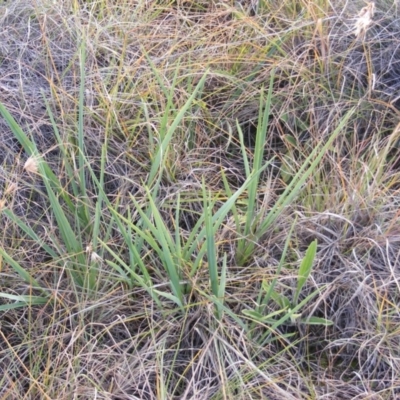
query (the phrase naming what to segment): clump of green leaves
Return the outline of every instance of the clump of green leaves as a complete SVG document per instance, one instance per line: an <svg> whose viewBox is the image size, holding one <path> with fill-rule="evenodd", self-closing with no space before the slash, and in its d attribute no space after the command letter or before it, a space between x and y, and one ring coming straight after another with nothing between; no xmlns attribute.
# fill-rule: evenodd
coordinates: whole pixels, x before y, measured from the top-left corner
<svg viewBox="0 0 400 400"><path fill-rule="evenodd" d="M265 280L262 282L262 286L258 297L259 305L253 310L242 310L243 314L250 318L254 321L268 327L267 337L282 325L287 323L294 324L321 325L328 326L334 323L328 319L311 316L302 316L301 310L316 296L320 294L322 289L320 288L307 295L304 299L300 300L300 296L305 285L311 273L315 258L317 249L317 241L315 240L310 244L300 265L297 276L297 284L291 299L283 294L276 290L276 285L286 258L287 249L290 239L290 235L286 242L280 263L277 269L275 277L270 284ZM280 308L269 313L263 314L269 308L271 300Z"/></svg>

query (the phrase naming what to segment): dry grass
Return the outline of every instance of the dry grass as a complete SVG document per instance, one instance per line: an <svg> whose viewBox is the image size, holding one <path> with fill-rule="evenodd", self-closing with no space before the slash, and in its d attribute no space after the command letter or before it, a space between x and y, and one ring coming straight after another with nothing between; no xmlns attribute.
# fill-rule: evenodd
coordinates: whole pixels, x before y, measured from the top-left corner
<svg viewBox="0 0 400 400"><path fill-rule="evenodd" d="M0 2L0 101L36 147L30 153L4 118L0 118L0 399L400 399L400 212L400 41L400 15L396 2L381 0L366 4L362 1L283 1L63 0L16 0ZM298 310L285 309L276 298L285 295L293 303L301 261L315 238L319 242L311 273L301 290ZM250 215L252 182L250 172L258 153L264 169L255 188L254 215ZM257 142L269 88L271 97L265 146ZM321 149L332 137L332 144L321 153L321 160L302 173L314 149ZM263 305L264 287L274 282L276 296ZM304 322L311 316L329 320L334 324L312 325ZM251 309L273 316L258 321L249 317ZM270 213L284 197L289 200ZM238 190L236 202L226 206ZM216 215L227 207L219 222ZM278 323L281 314L289 317Z"/></svg>

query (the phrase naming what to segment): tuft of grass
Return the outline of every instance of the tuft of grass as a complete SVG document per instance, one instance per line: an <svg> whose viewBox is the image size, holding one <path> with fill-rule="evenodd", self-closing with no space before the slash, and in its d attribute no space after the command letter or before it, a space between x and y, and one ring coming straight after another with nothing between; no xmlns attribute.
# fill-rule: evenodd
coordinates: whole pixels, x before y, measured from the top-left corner
<svg viewBox="0 0 400 400"><path fill-rule="evenodd" d="M157 398L242 399L397 398L400 382L394 371L399 370L399 197L400 179L399 136L398 9L391 2L299 1L113 1L59 2L14 0L0 5L0 151L0 344L0 398Z"/></svg>

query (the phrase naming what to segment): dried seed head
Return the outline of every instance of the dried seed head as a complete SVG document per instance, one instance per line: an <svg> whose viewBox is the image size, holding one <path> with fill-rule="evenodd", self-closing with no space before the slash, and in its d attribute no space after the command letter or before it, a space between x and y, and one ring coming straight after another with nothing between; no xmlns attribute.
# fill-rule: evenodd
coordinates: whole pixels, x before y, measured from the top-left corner
<svg viewBox="0 0 400 400"><path fill-rule="evenodd" d="M92 263L100 261L102 261L102 259L97 253L93 252L91 254L91 261Z"/></svg>
<svg viewBox="0 0 400 400"><path fill-rule="evenodd" d="M0 210L1 212L4 207L5 209L6 201L5 199L0 199Z"/></svg>
<svg viewBox="0 0 400 400"><path fill-rule="evenodd" d="M24 165L23 169L29 173L37 174L38 172L38 159L32 156L28 158Z"/></svg>
<svg viewBox="0 0 400 400"><path fill-rule="evenodd" d="M18 186L16 183L11 183L7 188L4 193L5 196L13 193L17 190Z"/></svg>
<svg viewBox="0 0 400 400"><path fill-rule="evenodd" d="M372 18L374 14L375 8L375 2L371 2L367 4L367 6L362 8L359 13L355 23L354 26L354 32L353 32L357 39L365 40L364 39L367 31L372 22Z"/></svg>

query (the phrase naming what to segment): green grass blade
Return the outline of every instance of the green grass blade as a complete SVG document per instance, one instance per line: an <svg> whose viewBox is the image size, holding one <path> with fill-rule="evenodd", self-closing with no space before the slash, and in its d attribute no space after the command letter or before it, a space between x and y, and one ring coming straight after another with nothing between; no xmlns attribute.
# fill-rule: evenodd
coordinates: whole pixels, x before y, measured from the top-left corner
<svg viewBox="0 0 400 400"><path fill-rule="evenodd" d="M17 139L24 149L28 156L34 157L35 159L39 158L39 153L34 142L30 140L20 127L15 120L1 102L0 104L0 112L12 131L14 135ZM44 160L41 160L41 164L46 176L48 180L53 186L61 196L71 211L74 212L75 208L70 198L61 185L58 179Z"/></svg>
<svg viewBox="0 0 400 400"><path fill-rule="evenodd" d="M149 191L148 192L150 205L156 226L153 230L155 237L161 245L162 251L161 255L164 261L164 266L166 269L170 280L170 284L175 297L178 301L178 306L183 307L183 297L182 288L180 280L180 274L178 260L173 255L171 251L174 249L170 247L172 240L170 236L170 233L165 225Z"/></svg>
<svg viewBox="0 0 400 400"><path fill-rule="evenodd" d="M52 210L54 213L61 236L64 244L65 244L67 251L70 256L77 257L77 261L79 265L77 269L82 269L86 265L86 261L83 252L82 247L78 241L76 235L69 222L56 196L51 187L46 175L45 170L41 165L41 162L39 162L39 169L43 178L44 184L45 184ZM82 277L78 279L78 284L83 285L84 281L83 280L82 270L78 274Z"/></svg>
<svg viewBox="0 0 400 400"><path fill-rule="evenodd" d="M12 116L0 101L0 112L12 131L15 136L23 147L26 152L29 156L37 154L37 149L33 142L29 140L25 133L23 131Z"/></svg>
<svg viewBox="0 0 400 400"><path fill-rule="evenodd" d="M175 246L174 248L177 259L182 259L182 253L181 242L180 231L179 226L180 228L180 221L179 223L180 217L180 193L178 193L176 202L175 219L174 224L175 222Z"/></svg>
<svg viewBox="0 0 400 400"><path fill-rule="evenodd" d="M83 37L80 47L80 83L78 109L78 141L79 153L78 157L79 163L79 177L81 200L82 202L79 207L80 213L84 215L85 221L90 221L90 216L88 208L88 199L86 187L85 166L85 154L86 154L84 142L84 109L85 89L86 71L85 73L86 63L86 45L85 40Z"/></svg>
<svg viewBox="0 0 400 400"><path fill-rule="evenodd" d="M222 303L223 301L225 296L225 292L227 279L227 255L228 254L224 253L221 272L220 277L218 292L218 298ZM220 321L222 317L222 310L220 307L218 310L219 316Z"/></svg>
<svg viewBox="0 0 400 400"><path fill-rule="evenodd" d="M237 316L230 308L223 304L223 302L219 299L213 295L211 295L202 291L198 289L198 293L204 297L206 299L211 302L215 305L217 309L220 309L234 321L239 327L243 329L243 331L247 333L249 329L248 330L248 326L244 323L242 319Z"/></svg>
<svg viewBox="0 0 400 400"><path fill-rule="evenodd" d="M272 97L272 93L274 78L274 71L272 71L269 84L269 88L263 113L262 111L263 95L261 95L259 116L262 118L258 123L256 137L254 160L252 167L253 172L260 170L262 166L267 133ZM248 201L248 209L246 213L246 221L244 233L245 237L250 234L256 208L257 191L258 191L260 175L257 175L249 185L248 192L249 192ZM246 243L243 241L238 242L243 246Z"/></svg>
<svg viewBox="0 0 400 400"><path fill-rule="evenodd" d="M31 298L26 300L27 301L18 301L14 303L4 304L0 305L0 311L7 311L13 309L30 306L37 305L43 305L49 303L49 299L36 296L31 296ZM5 297L5 294L0 293L0 297ZM25 296L23 297L27 297L29 296Z"/></svg>
<svg viewBox="0 0 400 400"><path fill-rule="evenodd" d="M100 229L102 218L102 211L104 200L104 190L98 190L97 188L97 199L95 208L95 212L94 216L92 238L91 242L92 250L93 251L97 252L98 242L100 235ZM106 143L104 143L102 147L101 159L100 168L100 177L99 186L103 189L104 187L104 180L106 153ZM98 271L97 268L97 261L91 261L89 269L89 283L90 287L94 286L97 280ZM90 172L93 172L90 166Z"/></svg>
<svg viewBox="0 0 400 400"><path fill-rule="evenodd" d="M205 186L204 176L203 178L202 184L203 190L203 203L205 218L205 224L206 234L205 238L207 251L207 257L209 273L211 284L212 293L217 297L219 293L218 282L218 269L216 257L215 241L214 234L213 224L211 212L211 205L207 197Z"/></svg>
<svg viewBox="0 0 400 400"><path fill-rule="evenodd" d="M330 326L334 325L334 322L330 320L324 318L316 317L310 317L308 318L300 319L299 322L306 325L315 325L326 326Z"/></svg>
<svg viewBox="0 0 400 400"><path fill-rule="evenodd" d="M32 240L46 251L53 259L57 259L59 257L56 252L41 239L34 231L31 227L27 225L9 209L5 209L1 211L7 216L7 217L21 228Z"/></svg>
<svg viewBox="0 0 400 400"><path fill-rule="evenodd" d="M262 284L262 288L267 292L266 298L268 298L268 303L270 299L274 300L274 302L282 308L288 308L292 305L291 304L288 298L285 296L273 290L273 286L268 284L264 281ZM266 300L263 304L267 304Z"/></svg>
<svg viewBox="0 0 400 400"><path fill-rule="evenodd" d="M53 131L56 137L58 144L58 146L62 154L63 163L64 163L67 175L72 188L72 191L75 197L75 198L79 197L79 192L74 176L73 169L71 165L69 157L65 144L61 138L59 130L50 106L46 97L42 89L42 97L45 103L47 112L49 116L52 125Z"/></svg>
<svg viewBox="0 0 400 400"><path fill-rule="evenodd" d="M140 255L139 249L137 249L133 242L131 231L133 229L137 235L141 236L145 241L151 245L154 250L158 253L162 252L161 251L157 244L150 235L143 231L135 225L129 220L121 215L110 205L108 205L110 211L114 217L116 223L132 256L132 257L141 270L147 284L152 285L150 276L145 265L142 260L142 258ZM135 273L134 265L130 265L130 273L133 274Z"/></svg>
<svg viewBox="0 0 400 400"><path fill-rule="evenodd" d="M184 105L177 114L174 120L168 130L158 149L155 157L152 163L152 166L149 174L147 186L152 187L154 184L157 173L161 178L161 172L163 168L163 158L165 154L169 144L176 129L182 120L185 114L191 105L197 94L203 87L208 73L207 71L200 80L196 86L193 92L189 98Z"/></svg>
<svg viewBox="0 0 400 400"><path fill-rule="evenodd" d="M223 220L226 216L232 209L240 195L246 190L248 186L256 176L262 172L271 162L267 162L258 172L252 172L248 179L244 182L242 186L230 197L228 199L212 217L213 221L214 231L218 229L222 223ZM197 236L197 240L193 242L192 246L188 249L188 254L194 254L196 247L200 246L200 249L193 265L192 272L196 271L206 251L206 245L205 240L206 230L204 225Z"/></svg>
<svg viewBox="0 0 400 400"><path fill-rule="evenodd" d="M152 282L148 274L147 269L144 267L142 271L146 269L146 272L143 277L136 273L120 258L118 254L113 251L107 244L103 242L99 238L99 242L105 247L112 257L113 257L114 261L106 260L107 264L108 264L120 274L122 278L127 284L132 289L132 281L136 282L139 286L146 290L161 309L163 308L161 303L157 295L155 295ZM125 271L129 272L129 278L126 274Z"/></svg>
<svg viewBox="0 0 400 400"><path fill-rule="evenodd" d="M41 291L46 294L48 294L46 290L42 288L40 284L16 261L11 257L8 254L4 249L0 247L0 254L4 259L18 274L23 280L31 286Z"/></svg>
<svg viewBox="0 0 400 400"><path fill-rule="evenodd" d="M287 252L293 232L295 226L297 222L297 217L293 223L287 237L285 242L284 247L275 275L275 277L269 285L264 281L262 287L263 290L267 292L264 298L260 303L259 301L260 307L257 307L257 311L261 312L261 308L269 303L271 296L275 293L274 289L277 281L280 276L281 272L286 260L286 256ZM289 306L288 301L285 296L281 300L285 306ZM277 297L273 299L277 302ZM260 294L261 296L261 291Z"/></svg>
<svg viewBox="0 0 400 400"><path fill-rule="evenodd" d="M263 107L264 97L262 92L260 97L259 118L257 127L255 149L252 167L252 171L259 171L262 166L267 133L272 97L272 91L275 74L273 69L271 73L268 92L263 112ZM248 239L254 225L254 218L257 206L257 194L260 176L258 174L249 185L248 192L248 206L245 215L245 225L243 233L244 238L239 240L237 251L240 259L244 253L247 245ZM245 153L245 149L241 146L244 159L245 161L247 157ZM239 131L239 137L241 132ZM246 160L245 162L245 168L246 166Z"/></svg>
<svg viewBox="0 0 400 400"><path fill-rule="evenodd" d="M69 255L75 258L75 267L73 274L79 285L83 285L84 281L82 268L85 268L86 261L81 246L76 238L76 234L72 228L62 208L56 195L53 190L54 187L73 211L75 209L69 197L62 188L58 179L44 160L39 155L35 144L31 141L28 138L5 107L0 102L0 112L6 120L16 137L28 154L36 159L38 166L38 171L44 182L49 199L51 208L54 213L63 242Z"/></svg>
<svg viewBox="0 0 400 400"><path fill-rule="evenodd" d="M293 301L293 304L296 305L297 303L302 289L311 272L313 265L316 253L317 247L317 240L314 240L309 246L303 259L299 269L297 281L297 287Z"/></svg>
<svg viewBox="0 0 400 400"><path fill-rule="evenodd" d="M318 165L324 155L347 123L350 118L355 112L355 108L348 111L325 144L320 148L315 148L299 170L291 182L280 197L261 225L256 237L261 237L276 219L280 214L281 210L293 200L300 190L302 186Z"/></svg>
<svg viewBox="0 0 400 400"><path fill-rule="evenodd" d="M307 297L294 307L287 313L285 317L282 318L278 321L272 326L272 329L276 329L284 322L288 319L289 319L295 314L299 311L301 310L301 308L314 298L316 296L321 293L321 289L315 291L309 295Z"/></svg>
<svg viewBox="0 0 400 400"><path fill-rule="evenodd" d="M236 121L236 124L239 137L241 151L244 164L245 171L246 177L247 178L249 177L251 172L250 170L250 166L247 154L246 147L244 143L244 139L242 129L238 121Z"/></svg>
<svg viewBox="0 0 400 400"><path fill-rule="evenodd" d="M263 236L279 216L284 208L291 203L298 194L306 181L318 165L325 153L331 146L333 142L341 132L344 127L354 113L356 109L352 107L345 115L326 143L320 147L316 147L307 158L304 163L280 197L278 199L272 209L268 213L256 231L254 240L257 241ZM244 264L253 252L255 244L250 241L240 254L240 264Z"/></svg>

